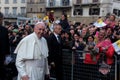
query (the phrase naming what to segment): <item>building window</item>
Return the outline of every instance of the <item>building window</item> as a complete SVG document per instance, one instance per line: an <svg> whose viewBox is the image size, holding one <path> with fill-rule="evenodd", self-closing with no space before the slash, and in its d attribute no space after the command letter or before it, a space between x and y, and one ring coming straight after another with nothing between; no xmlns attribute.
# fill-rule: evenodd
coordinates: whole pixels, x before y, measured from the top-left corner
<svg viewBox="0 0 120 80"><path fill-rule="evenodd" d="M118 16L120 17L120 9L118 12Z"/></svg>
<svg viewBox="0 0 120 80"><path fill-rule="evenodd" d="M17 15L17 7L13 7L13 15Z"/></svg>
<svg viewBox="0 0 120 80"><path fill-rule="evenodd" d="M76 4L79 4L83 1L80 0L76 0Z"/></svg>
<svg viewBox="0 0 120 80"><path fill-rule="evenodd" d="M50 6L54 6L54 2L56 1L53 0L49 0L49 2Z"/></svg>
<svg viewBox="0 0 120 80"><path fill-rule="evenodd" d="M100 0L93 0L93 2L98 2Z"/></svg>
<svg viewBox="0 0 120 80"><path fill-rule="evenodd" d="M118 16L120 16L120 10L116 9L113 9L113 13Z"/></svg>
<svg viewBox="0 0 120 80"><path fill-rule="evenodd" d="M62 0L62 6L68 6L69 4L69 0Z"/></svg>
<svg viewBox="0 0 120 80"><path fill-rule="evenodd" d="M30 0L30 3L34 3L34 1L32 0Z"/></svg>
<svg viewBox="0 0 120 80"><path fill-rule="evenodd" d="M8 15L9 13L9 7L5 7L5 15Z"/></svg>
<svg viewBox="0 0 120 80"><path fill-rule="evenodd" d="M99 15L100 13L100 8L90 8L89 11L89 15Z"/></svg>
<svg viewBox="0 0 120 80"><path fill-rule="evenodd" d="M40 10L41 13L43 11L41 7Z"/></svg>
<svg viewBox="0 0 120 80"><path fill-rule="evenodd" d="M63 11L62 9L62 14L68 14L66 12L68 11L65 9Z"/></svg>
<svg viewBox="0 0 120 80"><path fill-rule="evenodd" d="M34 11L32 10L34 9L30 8L30 12Z"/></svg>
<svg viewBox="0 0 120 80"><path fill-rule="evenodd" d="M17 0L13 0L13 3L17 3Z"/></svg>
<svg viewBox="0 0 120 80"><path fill-rule="evenodd" d="M5 4L9 4L9 0L5 0Z"/></svg>
<svg viewBox="0 0 120 80"><path fill-rule="evenodd" d="M82 8L80 9L74 9L73 15L83 15L83 9Z"/></svg>
<svg viewBox="0 0 120 80"><path fill-rule="evenodd" d="M115 1L120 1L120 0L112 0Z"/></svg>
<svg viewBox="0 0 120 80"><path fill-rule="evenodd" d="M45 0L40 0L40 3L43 3L44 1Z"/></svg>
<svg viewBox="0 0 120 80"><path fill-rule="evenodd" d="M118 14L118 10L117 9L113 9L113 12L116 16Z"/></svg>
<svg viewBox="0 0 120 80"><path fill-rule="evenodd" d="M25 3L25 0L21 0L21 3Z"/></svg>
<svg viewBox="0 0 120 80"><path fill-rule="evenodd" d="M21 7L21 14L25 14L26 12L26 8L25 7Z"/></svg>

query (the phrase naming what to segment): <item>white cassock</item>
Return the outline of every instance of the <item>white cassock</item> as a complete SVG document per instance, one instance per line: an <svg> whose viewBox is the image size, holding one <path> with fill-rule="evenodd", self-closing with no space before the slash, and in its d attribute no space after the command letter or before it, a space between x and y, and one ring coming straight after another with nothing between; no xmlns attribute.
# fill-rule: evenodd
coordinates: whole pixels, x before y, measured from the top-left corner
<svg viewBox="0 0 120 80"><path fill-rule="evenodd" d="M16 61L16 65L18 72L18 80L21 80L21 77L27 75L29 76L29 80L44 80L44 78L45 74L49 74L48 63L47 59L48 55L48 50L47 43L45 39L45 38L42 37L41 39L38 39L37 34L36 36L35 32L22 39L23 40L21 40L14 52L15 53L17 54Z"/></svg>

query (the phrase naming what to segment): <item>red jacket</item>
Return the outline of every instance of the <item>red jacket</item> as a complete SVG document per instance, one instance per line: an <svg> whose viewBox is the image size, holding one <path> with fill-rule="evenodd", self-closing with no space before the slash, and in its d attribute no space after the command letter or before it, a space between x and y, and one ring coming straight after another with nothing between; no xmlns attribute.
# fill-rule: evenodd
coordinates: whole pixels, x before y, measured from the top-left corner
<svg viewBox="0 0 120 80"><path fill-rule="evenodd" d="M107 49L107 50L105 54L106 54L107 60L106 58L106 63L110 65L112 64L114 60L113 59L114 53L114 49L112 45ZM85 56L85 58L84 63L87 64L97 64L97 63L100 58L100 54L99 53L96 57L96 61L93 61L91 57L90 53L87 53ZM100 52L104 51L102 50L104 49L100 48Z"/></svg>

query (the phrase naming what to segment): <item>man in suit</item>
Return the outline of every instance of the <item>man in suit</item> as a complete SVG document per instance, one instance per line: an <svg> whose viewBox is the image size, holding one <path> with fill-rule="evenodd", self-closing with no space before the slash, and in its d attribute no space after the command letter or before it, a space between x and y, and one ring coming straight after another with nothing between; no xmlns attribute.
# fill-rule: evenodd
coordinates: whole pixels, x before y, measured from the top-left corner
<svg viewBox="0 0 120 80"><path fill-rule="evenodd" d="M49 64L53 66L55 71L56 79L59 80L64 80L62 79L63 77L62 71L63 73L62 66L62 44L61 40L62 42L60 35L62 28L60 24L54 24L54 26L53 33L49 36L48 40L49 54L48 61L49 59Z"/></svg>
<svg viewBox="0 0 120 80"><path fill-rule="evenodd" d="M4 64L5 58L5 57L7 54L11 54L10 53L9 49L10 50L9 48L9 44L8 31L5 27L2 26L3 19L3 15L0 11L0 80L6 80L5 77L5 73L6 75L5 70Z"/></svg>

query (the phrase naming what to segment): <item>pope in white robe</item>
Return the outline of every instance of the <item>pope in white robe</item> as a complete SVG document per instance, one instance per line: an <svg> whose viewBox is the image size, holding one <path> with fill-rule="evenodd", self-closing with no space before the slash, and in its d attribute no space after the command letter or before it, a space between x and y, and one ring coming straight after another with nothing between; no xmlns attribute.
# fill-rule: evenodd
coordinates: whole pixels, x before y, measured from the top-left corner
<svg viewBox="0 0 120 80"><path fill-rule="evenodd" d="M45 74L48 74L49 75L48 63L47 59L48 55L48 50L47 43L44 37L42 37L42 35L44 32L45 26L43 22L39 22L35 24L34 31L33 33L27 36L21 40L14 52L15 53L17 54L16 61L16 67L18 71L18 79L16 80L44 80Z"/></svg>

